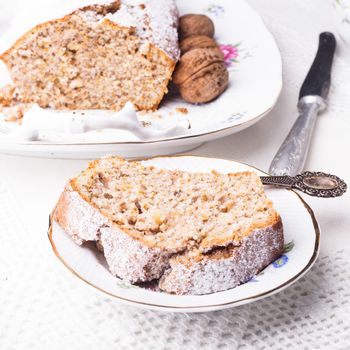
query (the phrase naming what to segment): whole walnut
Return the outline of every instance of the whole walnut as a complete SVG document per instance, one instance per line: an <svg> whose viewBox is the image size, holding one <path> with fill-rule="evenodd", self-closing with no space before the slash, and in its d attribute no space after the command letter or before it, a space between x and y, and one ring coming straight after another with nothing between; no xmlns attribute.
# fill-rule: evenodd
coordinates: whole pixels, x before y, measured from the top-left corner
<svg viewBox="0 0 350 350"><path fill-rule="evenodd" d="M215 29L214 24L210 18L204 15L194 14L188 14L183 16L179 20L179 33L180 39L184 39L191 36L196 36L201 35L213 38L215 34Z"/></svg>
<svg viewBox="0 0 350 350"><path fill-rule="evenodd" d="M202 69L214 63L219 62L224 62L224 56L220 49L216 48L202 49L204 48L197 48L187 52L183 55L181 57L176 68L175 72L173 76L173 80L175 84L180 84Z"/></svg>
<svg viewBox="0 0 350 350"><path fill-rule="evenodd" d="M180 42L180 46L181 54L184 55L185 53L194 49L201 48L207 48L205 49L214 48L219 48L218 45L215 40L209 37L201 35L197 35L199 36L192 36L188 37L181 41Z"/></svg>
<svg viewBox="0 0 350 350"><path fill-rule="evenodd" d="M219 96L225 91L228 86L229 80L229 76L227 68L223 62L215 62L209 66L204 68L193 75L183 83L178 86L180 94L184 100L190 103L196 104L197 103L205 103L209 102L213 100Z"/></svg>
<svg viewBox="0 0 350 350"><path fill-rule="evenodd" d="M193 104L210 102L216 98L225 91L229 83L229 74L224 61L224 56L215 40L213 39L215 32L214 24L210 18L204 15L188 14L180 18L179 29L181 57L177 65L173 76L173 80L177 87L183 99L188 102Z"/></svg>
<svg viewBox="0 0 350 350"><path fill-rule="evenodd" d="M182 98L189 103L204 103L212 101L221 94L227 88L229 81L229 75L224 61L224 57L221 51L216 47L212 48L195 48L187 52L181 57L173 77L173 81L177 85Z"/></svg>

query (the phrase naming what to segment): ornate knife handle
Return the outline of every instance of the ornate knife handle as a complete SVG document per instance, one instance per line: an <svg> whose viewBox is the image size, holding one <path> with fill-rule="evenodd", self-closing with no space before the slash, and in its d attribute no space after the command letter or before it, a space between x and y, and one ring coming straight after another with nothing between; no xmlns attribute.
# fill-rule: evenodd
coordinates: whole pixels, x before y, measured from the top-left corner
<svg viewBox="0 0 350 350"><path fill-rule="evenodd" d="M347 191L347 186L345 182L337 176L328 174L321 172L305 172L301 174L296 176L275 176L261 177L262 183L265 185L270 185L290 189L296 189L301 191L309 195L324 198L338 197L343 195Z"/></svg>

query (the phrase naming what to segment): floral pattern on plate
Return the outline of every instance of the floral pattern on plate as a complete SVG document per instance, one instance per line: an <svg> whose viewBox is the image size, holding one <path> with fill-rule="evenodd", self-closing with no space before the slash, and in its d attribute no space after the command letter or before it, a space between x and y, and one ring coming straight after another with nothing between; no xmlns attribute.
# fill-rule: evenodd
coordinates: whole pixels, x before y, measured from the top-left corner
<svg viewBox="0 0 350 350"><path fill-rule="evenodd" d="M294 242L292 241L286 244L285 243L283 254L280 258L276 259L272 264L273 267L276 268L280 268L287 264L289 260L289 258L286 254L290 252L294 247Z"/></svg>
<svg viewBox="0 0 350 350"><path fill-rule="evenodd" d="M220 49L224 55L224 61L227 67L231 67L233 64L238 62L237 57L238 59L239 53L239 49L240 43L235 45L227 44L221 44L219 45Z"/></svg>
<svg viewBox="0 0 350 350"><path fill-rule="evenodd" d="M208 13L213 15L217 17L219 17L225 13L225 8L223 6L214 4L211 4L206 10Z"/></svg>
<svg viewBox="0 0 350 350"><path fill-rule="evenodd" d="M283 255L272 263L272 266L275 268L280 268L284 266L288 261L289 260L288 256L283 254Z"/></svg>
<svg viewBox="0 0 350 350"><path fill-rule="evenodd" d="M238 113L234 113L225 121L229 124L234 123L232 122L237 122L244 118L246 116L246 112L236 112Z"/></svg>
<svg viewBox="0 0 350 350"><path fill-rule="evenodd" d="M288 253L293 250L294 246L295 246L294 241L287 242L284 246L283 254L270 265L276 269L280 268L284 266L289 262L289 258L287 254ZM258 275L253 277L249 282L259 282L258 278L257 277L264 275L265 271L265 270L261 272Z"/></svg>
<svg viewBox="0 0 350 350"><path fill-rule="evenodd" d="M234 44L221 44L219 45L220 49L224 55L224 61L228 69L233 68L239 63L248 58L252 57L252 56L249 51L246 50L243 46L241 42Z"/></svg>

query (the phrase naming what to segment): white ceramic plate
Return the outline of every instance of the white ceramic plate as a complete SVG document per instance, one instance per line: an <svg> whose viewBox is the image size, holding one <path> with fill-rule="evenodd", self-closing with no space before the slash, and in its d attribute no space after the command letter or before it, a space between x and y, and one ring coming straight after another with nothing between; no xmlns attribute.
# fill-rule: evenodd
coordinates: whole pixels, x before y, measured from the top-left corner
<svg viewBox="0 0 350 350"><path fill-rule="evenodd" d="M284 227L285 241L285 251L282 257L269 266L249 282L227 291L200 296L176 296L130 285L111 275L108 270L103 255L97 252L95 248L77 246L62 230L54 221L48 234L54 251L57 256L66 267L83 281L100 291L105 293L115 300L137 306L174 312L199 312L217 310L245 304L260 299L278 292L289 286L307 272L316 260L319 248L319 228L315 218L309 206L293 191L278 189L267 189L268 195L273 201L276 208L281 215ZM261 175L267 175L254 168L237 162L226 160L188 156L155 158L142 163L169 169L178 169L196 172L207 172L213 170L224 173L249 170L257 171Z"/></svg>
<svg viewBox="0 0 350 350"><path fill-rule="evenodd" d="M210 0L193 1L183 0L177 0L178 6L181 14L192 13L203 13L211 17L215 23L216 29L216 38L225 54L225 61L230 72L230 85L227 91L212 103L201 105L189 105L176 96L166 97L157 115L161 115L163 119L172 118L187 118L191 125L190 132L165 139L156 139L149 141L139 141L130 134L120 131L104 131L96 133L96 141L92 141L91 134L86 142L66 142L57 144L44 142L10 142L0 138L0 152L23 154L33 156L76 158L93 158L107 153L112 154L118 154L125 157L141 157L183 152L196 147L203 143L238 132L256 123L272 109L278 99L282 86L282 71L281 56L274 39L265 26L259 15L243 0L218 0L214 2ZM189 112L186 116L175 111L180 107L187 108Z"/></svg>

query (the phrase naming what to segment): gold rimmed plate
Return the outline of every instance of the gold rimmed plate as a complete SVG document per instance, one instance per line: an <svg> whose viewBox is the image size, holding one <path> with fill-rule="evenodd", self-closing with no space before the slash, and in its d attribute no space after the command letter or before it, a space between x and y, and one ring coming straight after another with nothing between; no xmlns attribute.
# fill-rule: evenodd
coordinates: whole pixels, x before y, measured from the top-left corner
<svg viewBox="0 0 350 350"><path fill-rule="evenodd" d="M283 221L285 237L285 249L282 256L247 283L226 291L200 296L177 296L157 291L153 286L133 286L111 275L102 254L98 252L93 245L77 246L56 222L50 222L49 238L55 254L68 269L83 282L110 297L116 301L152 309L174 312L201 312L219 310L249 303L276 293L291 285L306 273L316 261L319 249L320 232L318 224L311 209L298 194L290 190L266 188L268 195L272 200ZM141 161L145 164L168 169L176 169L193 172L207 172L214 170L223 173L242 171L255 171L262 175L267 175L256 168L234 161L212 158L188 156L181 156L177 157L162 157Z"/></svg>
<svg viewBox="0 0 350 350"><path fill-rule="evenodd" d="M0 126L0 152L33 156L71 158L95 158L107 154L117 154L124 157L143 157L184 152L195 148L203 143L236 133L253 125L269 113L276 103L282 88L282 62L280 52L272 35L267 29L259 15L243 0L218 0L214 2L210 0L195 1L177 0L180 14L193 13L201 13L209 16L215 23L216 33L215 37L225 55L225 63L229 71L230 83L225 93L211 103L198 105L186 104L177 94L168 94L155 114L140 114L140 119L145 122L156 124L161 120L167 125L173 125L174 121L188 121L189 129L184 129L170 137L158 136L151 139L140 139L133 134L122 129L104 129L83 134L65 135L61 138L45 139L38 141L13 140L9 141ZM0 70L0 83L4 80Z"/></svg>

